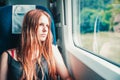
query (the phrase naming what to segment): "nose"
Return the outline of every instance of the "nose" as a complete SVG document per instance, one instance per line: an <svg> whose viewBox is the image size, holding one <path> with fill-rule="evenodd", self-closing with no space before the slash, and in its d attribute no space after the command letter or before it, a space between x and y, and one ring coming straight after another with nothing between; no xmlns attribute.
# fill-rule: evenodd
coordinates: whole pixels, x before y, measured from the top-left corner
<svg viewBox="0 0 120 80"><path fill-rule="evenodd" d="M46 27L43 27L42 31L45 32L46 32Z"/></svg>

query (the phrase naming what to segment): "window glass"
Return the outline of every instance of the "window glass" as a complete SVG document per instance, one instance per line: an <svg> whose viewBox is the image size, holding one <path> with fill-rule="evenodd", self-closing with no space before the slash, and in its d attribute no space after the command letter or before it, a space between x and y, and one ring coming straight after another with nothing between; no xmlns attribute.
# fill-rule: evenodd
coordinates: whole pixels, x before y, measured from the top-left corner
<svg viewBox="0 0 120 80"><path fill-rule="evenodd" d="M75 45L80 47L81 48L85 50L90 51L90 52L98 55L101 56L107 60L111 61L112 62L116 62L114 63L120 64L120 0L73 0L72 4L73 6L73 37Z"/></svg>

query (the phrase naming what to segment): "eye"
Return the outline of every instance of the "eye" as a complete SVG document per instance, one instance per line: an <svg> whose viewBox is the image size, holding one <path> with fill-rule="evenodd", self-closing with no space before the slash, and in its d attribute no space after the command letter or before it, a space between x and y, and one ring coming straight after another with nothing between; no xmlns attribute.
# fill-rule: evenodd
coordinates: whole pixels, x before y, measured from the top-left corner
<svg viewBox="0 0 120 80"><path fill-rule="evenodd" d="M42 23L38 24L41 26L44 26L44 24Z"/></svg>
<svg viewBox="0 0 120 80"><path fill-rule="evenodd" d="M48 23L46 26L49 27Z"/></svg>

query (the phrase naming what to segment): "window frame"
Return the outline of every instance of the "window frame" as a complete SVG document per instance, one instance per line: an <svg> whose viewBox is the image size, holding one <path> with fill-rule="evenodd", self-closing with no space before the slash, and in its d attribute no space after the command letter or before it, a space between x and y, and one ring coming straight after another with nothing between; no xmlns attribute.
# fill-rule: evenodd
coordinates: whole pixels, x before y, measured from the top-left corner
<svg viewBox="0 0 120 80"><path fill-rule="evenodd" d="M72 4L72 0L65 0L65 7L66 11L65 12L66 21L65 30L63 27L64 43L66 51L70 53L75 56L78 60L82 62L91 69L98 74L103 78L107 80L119 80L120 78L120 67L117 66L107 61L102 58L90 53L90 52L83 49L79 48L75 46L74 41L75 38L73 37L74 35L72 30L74 26L73 27L72 21L73 17L71 17L72 15L72 6L71 8Z"/></svg>

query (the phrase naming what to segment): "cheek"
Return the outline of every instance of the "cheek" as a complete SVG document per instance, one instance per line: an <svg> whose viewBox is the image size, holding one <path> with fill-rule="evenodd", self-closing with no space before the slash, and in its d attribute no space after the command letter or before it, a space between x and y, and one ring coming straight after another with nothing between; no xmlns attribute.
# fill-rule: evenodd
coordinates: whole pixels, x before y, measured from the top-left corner
<svg viewBox="0 0 120 80"><path fill-rule="evenodd" d="M40 27L39 29L38 27L37 34L41 34L42 33L42 29Z"/></svg>
<svg viewBox="0 0 120 80"><path fill-rule="evenodd" d="M49 31L48 27L46 30L46 31L48 35L48 29Z"/></svg>

